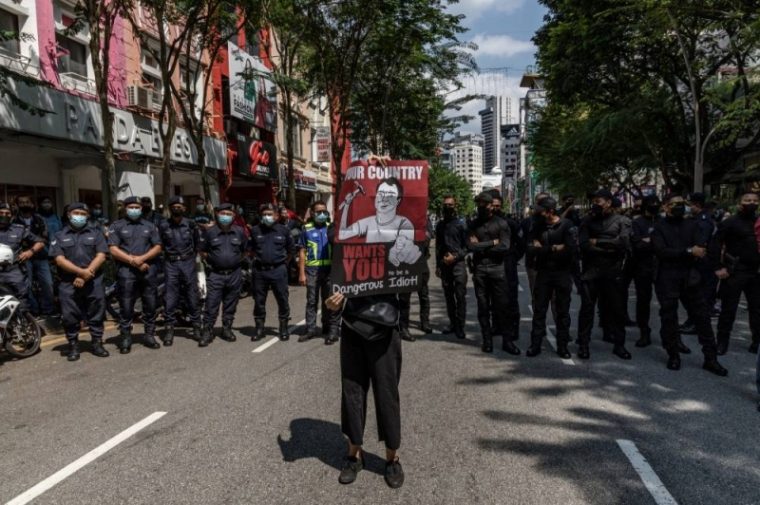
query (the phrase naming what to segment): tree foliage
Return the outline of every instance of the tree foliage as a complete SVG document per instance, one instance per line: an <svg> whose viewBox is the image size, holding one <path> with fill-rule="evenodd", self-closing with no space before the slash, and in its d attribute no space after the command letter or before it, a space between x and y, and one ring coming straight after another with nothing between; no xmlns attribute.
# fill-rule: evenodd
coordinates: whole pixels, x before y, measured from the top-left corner
<svg viewBox="0 0 760 505"><path fill-rule="evenodd" d="M451 170L447 169L437 162L433 162L430 166L429 175L429 201L428 208L431 214L442 215L442 208L443 198L448 195L452 195L456 198L460 215L470 215L474 208L472 188L468 181Z"/></svg>

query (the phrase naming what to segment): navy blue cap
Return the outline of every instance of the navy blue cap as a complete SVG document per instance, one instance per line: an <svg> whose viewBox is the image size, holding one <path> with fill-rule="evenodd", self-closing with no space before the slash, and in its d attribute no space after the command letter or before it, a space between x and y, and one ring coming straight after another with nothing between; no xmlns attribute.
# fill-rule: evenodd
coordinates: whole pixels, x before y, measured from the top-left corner
<svg viewBox="0 0 760 505"><path fill-rule="evenodd" d="M177 204L186 205L182 196L177 195L170 198L169 202L169 206Z"/></svg>
<svg viewBox="0 0 760 505"><path fill-rule="evenodd" d="M126 198L123 201L124 206L126 206L130 204L140 204L140 201L138 197L134 196L130 196Z"/></svg>
<svg viewBox="0 0 760 505"><path fill-rule="evenodd" d="M89 208L86 203L80 202L74 202L70 204L69 204L67 208L68 212L75 210L84 210L88 212L89 212Z"/></svg>
<svg viewBox="0 0 760 505"><path fill-rule="evenodd" d="M6 202L0 202L0 209L6 209L11 210L11 206Z"/></svg>
<svg viewBox="0 0 760 505"><path fill-rule="evenodd" d="M610 190L603 188L602 189L598 189L593 195L594 198L600 197L608 200L612 200L613 199L613 195Z"/></svg>
<svg viewBox="0 0 760 505"><path fill-rule="evenodd" d="M235 211L235 207L232 203L226 202L227 203L222 203L215 208L216 212L225 210L234 211Z"/></svg>

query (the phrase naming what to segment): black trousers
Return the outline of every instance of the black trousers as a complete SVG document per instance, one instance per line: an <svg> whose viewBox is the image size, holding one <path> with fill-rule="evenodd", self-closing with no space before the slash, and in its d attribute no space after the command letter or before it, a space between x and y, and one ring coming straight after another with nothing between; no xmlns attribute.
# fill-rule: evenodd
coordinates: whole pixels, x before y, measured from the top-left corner
<svg viewBox="0 0 760 505"><path fill-rule="evenodd" d="M420 305L420 322L424 324L429 323L430 313L430 307L429 290L428 286L430 274L428 272L420 274L420 286L417 292ZM400 312L399 323L401 328L408 329L410 320L411 304L412 292L399 294L399 305Z"/></svg>
<svg viewBox="0 0 760 505"><path fill-rule="evenodd" d="M388 328L387 337L371 342L366 340L344 323L340 343L341 382L342 386L341 417L342 431L353 445L362 445L366 420L368 392L371 384L374 398L379 440L385 442L387 449L396 450L400 447L401 431L399 385L402 361L402 349L400 335L394 328Z"/></svg>
<svg viewBox="0 0 760 505"><path fill-rule="evenodd" d="M752 337L752 342L760 342L760 274L750 270L737 268L727 279L721 281L721 311L718 321L718 340L722 342L728 342L736 316L738 305L743 291L747 301L750 329Z"/></svg>
<svg viewBox="0 0 760 505"><path fill-rule="evenodd" d="M305 315L306 327L308 331L316 331L318 309L321 300L321 319L323 331L327 331L330 335L337 336L339 333L339 329L341 315L340 311L331 311L325 306L325 301L331 294L331 284L330 280L331 270L329 267L325 268L311 268L306 267L306 276L307 280L306 289L307 298L306 302Z"/></svg>
<svg viewBox="0 0 760 505"><path fill-rule="evenodd" d="M678 317L678 304L680 299L686 309L689 317L696 327L698 338L705 356L714 356L716 352L716 342L705 300L701 278L697 275L698 282L691 284L689 270L670 270L661 268L656 279L655 289L660 307L661 328L660 332L664 348L670 353L677 353L678 339L680 335Z"/></svg>
<svg viewBox="0 0 760 505"><path fill-rule="evenodd" d="M654 272L649 269L642 269L638 271L634 277L634 282L636 293L636 321L642 336L651 334L651 329L649 324L651 313L651 303L653 294L654 282Z"/></svg>
<svg viewBox="0 0 760 505"><path fill-rule="evenodd" d="M500 329L507 327L507 295L508 289L505 268L502 262L498 264L480 264L475 266L474 280L478 318L483 338L492 338L494 327Z"/></svg>
<svg viewBox="0 0 760 505"><path fill-rule="evenodd" d="M621 283L621 276L613 273L607 273L595 278L584 280L578 326L578 341L580 345L588 345L593 327L595 305L599 302L600 316L600 327L607 331L617 345L623 345L625 341L625 311L623 305Z"/></svg>
<svg viewBox="0 0 760 505"><path fill-rule="evenodd" d="M455 333L463 333L466 319L466 289L468 277L464 260L450 266L445 266L441 267L441 276L447 311L448 316L451 326Z"/></svg>
<svg viewBox="0 0 760 505"><path fill-rule="evenodd" d="M571 271L558 271L538 270L535 280L533 299L534 303L532 323L531 342L532 346L539 346L546 335L546 318L550 306L553 300L555 309L554 314L557 332L557 344L566 346L570 340L570 306L573 281Z"/></svg>
<svg viewBox="0 0 760 505"><path fill-rule="evenodd" d="M505 263L505 269L507 284L507 300L506 313L507 323L505 327L500 329L502 334L507 341L516 341L519 337L520 314L519 301L519 289L518 262L515 256L511 254L507 256Z"/></svg>
<svg viewBox="0 0 760 505"><path fill-rule="evenodd" d="M203 319L204 325L210 328L214 326L218 315L220 304L223 306L223 312L222 319L223 325L230 325L233 323L242 285L242 274L240 268L238 268L229 273L210 272L207 277L207 294Z"/></svg>
<svg viewBox="0 0 760 505"><path fill-rule="evenodd" d="M290 320L290 315L287 266L283 264L271 270L260 270L254 268L253 279L253 291L255 304L253 313L254 319L261 320L266 319L266 302L268 291L271 289L275 297L278 307L278 316L280 320Z"/></svg>
<svg viewBox="0 0 760 505"><path fill-rule="evenodd" d="M84 319L87 323L93 342L102 340L104 328L105 302L105 297L102 274L89 281L81 288L75 288L72 282L62 281L59 285L59 295L62 317L62 323L68 341L74 341L78 339L81 323Z"/></svg>
<svg viewBox="0 0 760 505"><path fill-rule="evenodd" d="M138 296L142 298L142 313L141 317L143 321L145 334L150 336L154 335L157 305L158 265L150 265L148 272L141 272L137 269L126 265L120 265L117 274L117 284L119 292L120 317L119 326L122 334L131 331L134 314L134 306Z"/></svg>
<svg viewBox="0 0 760 505"><path fill-rule="evenodd" d="M201 325L201 316L199 308L198 277L197 277L196 260L194 256L185 260L173 261L166 260L165 265L165 324L172 327L176 322L176 312L180 302L184 298L186 303L187 313L192 324Z"/></svg>

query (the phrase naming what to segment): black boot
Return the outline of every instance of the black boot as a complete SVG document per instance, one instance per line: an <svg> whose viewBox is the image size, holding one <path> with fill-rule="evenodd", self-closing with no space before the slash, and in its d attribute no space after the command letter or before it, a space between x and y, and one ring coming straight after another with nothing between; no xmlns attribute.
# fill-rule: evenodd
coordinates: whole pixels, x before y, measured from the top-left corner
<svg viewBox="0 0 760 505"><path fill-rule="evenodd" d="M613 354L620 358L621 359L626 360L630 360L632 357L623 344L616 344L613 349Z"/></svg>
<svg viewBox="0 0 760 505"><path fill-rule="evenodd" d="M143 342L144 346L149 348L152 349L158 349L162 346L157 342L152 334L146 334L143 338Z"/></svg>
<svg viewBox="0 0 760 505"><path fill-rule="evenodd" d="M541 344L539 343L532 343L529 347L526 352L526 356L529 357L535 357L541 354Z"/></svg>
<svg viewBox="0 0 760 505"><path fill-rule="evenodd" d="M201 325L193 325L193 339L199 343L202 337L202 329Z"/></svg>
<svg viewBox="0 0 760 505"><path fill-rule="evenodd" d="M433 331L432 327L431 327L428 319L421 319L421 321L420 328L423 333L428 334L432 333Z"/></svg>
<svg viewBox="0 0 760 505"><path fill-rule="evenodd" d="M639 348L643 348L651 345L651 334L649 330L642 329L639 340L636 341L635 346Z"/></svg>
<svg viewBox="0 0 760 505"><path fill-rule="evenodd" d="M255 319L255 326L256 330L255 333L251 338L252 341L259 341L265 338L265 332L264 319Z"/></svg>
<svg viewBox="0 0 760 505"><path fill-rule="evenodd" d="M667 368L670 370L677 371L681 369L681 364L680 355L677 350L669 351L668 355Z"/></svg>
<svg viewBox="0 0 760 505"><path fill-rule="evenodd" d="M558 342L557 347L557 355L562 359L571 359L571 355L568 349L567 344L559 344Z"/></svg>
<svg viewBox="0 0 760 505"><path fill-rule="evenodd" d="M410 333L408 328L401 328L399 332L400 336L401 336L402 340L413 342L417 339Z"/></svg>
<svg viewBox="0 0 760 505"><path fill-rule="evenodd" d="M119 344L119 349L121 354L127 354L131 352L132 339L131 332L123 332L121 335L121 340Z"/></svg>
<svg viewBox="0 0 760 505"><path fill-rule="evenodd" d="M493 340L491 336L486 336L484 335L483 337L481 349L483 353L492 353L493 351Z"/></svg>
<svg viewBox="0 0 760 505"><path fill-rule="evenodd" d="M165 333L163 340L163 344L166 348L173 345L174 333L174 326L169 324L166 328Z"/></svg>
<svg viewBox="0 0 760 505"><path fill-rule="evenodd" d="M728 375L728 370L721 366L717 360L717 356L706 355L702 368L714 374L719 376L724 377Z"/></svg>
<svg viewBox="0 0 760 505"><path fill-rule="evenodd" d="M288 319L280 319L279 324L279 338L281 341L285 341L289 340L290 336L288 325Z"/></svg>
<svg viewBox="0 0 760 505"><path fill-rule="evenodd" d="M103 348L102 341L101 339L93 339L91 347L91 353L98 357L107 357L111 354Z"/></svg>
<svg viewBox="0 0 760 505"><path fill-rule="evenodd" d="M207 326L203 326L200 337L198 340L199 347L204 347L208 346L212 339L212 327L205 325Z"/></svg>
<svg viewBox="0 0 760 505"><path fill-rule="evenodd" d="M339 337L337 333L338 332L332 331L325 337L325 345L331 345L339 341Z"/></svg>
<svg viewBox="0 0 760 505"><path fill-rule="evenodd" d="M236 342L236 336L232 330L232 323L230 322L228 323L224 323L221 338L224 340L230 342Z"/></svg>
<svg viewBox="0 0 760 505"><path fill-rule="evenodd" d="M684 344L680 336L678 337L677 344L678 352L682 354L690 354L691 352L690 348Z"/></svg>
<svg viewBox="0 0 760 505"><path fill-rule="evenodd" d="M69 350L67 356L67 360L72 362L79 360L80 356L79 346L77 340L69 340Z"/></svg>
<svg viewBox="0 0 760 505"><path fill-rule="evenodd" d="M520 350L513 341L504 339L502 343L502 349L506 352L512 355L516 356L521 354Z"/></svg>
<svg viewBox="0 0 760 505"><path fill-rule="evenodd" d="M589 345L579 344L579 348L577 354L578 358L581 359L586 360L590 359L590 354Z"/></svg>

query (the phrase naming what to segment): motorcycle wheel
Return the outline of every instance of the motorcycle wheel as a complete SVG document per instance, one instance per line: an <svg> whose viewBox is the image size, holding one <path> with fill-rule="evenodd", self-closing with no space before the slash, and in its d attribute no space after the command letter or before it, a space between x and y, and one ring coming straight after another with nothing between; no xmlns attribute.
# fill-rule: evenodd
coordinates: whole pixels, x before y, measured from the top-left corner
<svg viewBox="0 0 760 505"><path fill-rule="evenodd" d="M34 354L39 350L41 341L41 330L34 318L30 313L26 313L22 314L18 312L13 316L6 329L6 339L4 343L5 350L11 355L20 358L25 358Z"/></svg>

